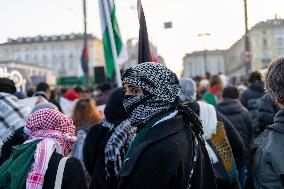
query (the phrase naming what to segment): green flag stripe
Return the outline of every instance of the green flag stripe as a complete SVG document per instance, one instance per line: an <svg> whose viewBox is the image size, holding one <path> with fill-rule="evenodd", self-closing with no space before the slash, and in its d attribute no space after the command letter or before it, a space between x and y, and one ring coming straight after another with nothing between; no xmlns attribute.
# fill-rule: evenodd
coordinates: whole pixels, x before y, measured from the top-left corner
<svg viewBox="0 0 284 189"><path fill-rule="evenodd" d="M109 32L108 28L106 27L103 34L103 40L102 38L104 49L104 54L106 63L107 73L107 78L109 78L109 79L113 77L115 72L114 58L112 54L111 44ZM115 14L115 7L114 7L111 13L111 19L113 31L114 39L116 47L117 54L118 58L123 47L123 43L122 42L118 24Z"/></svg>

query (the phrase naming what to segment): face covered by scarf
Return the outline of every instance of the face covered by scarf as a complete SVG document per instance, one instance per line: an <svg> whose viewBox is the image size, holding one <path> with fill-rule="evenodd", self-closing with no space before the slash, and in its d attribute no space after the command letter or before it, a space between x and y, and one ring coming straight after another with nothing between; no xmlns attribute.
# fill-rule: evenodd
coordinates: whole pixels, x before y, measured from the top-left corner
<svg viewBox="0 0 284 189"><path fill-rule="evenodd" d="M129 119L132 126L134 126L141 123L145 123L155 116L163 112L175 110L177 106L177 100L181 89L180 88L179 81L175 73L168 69L164 66L160 64L155 63L147 62L138 65L132 68L127 69L122 76L123 85L130 84L142 88L144 94L143 96L129 95L125 95L123 102L124 107L130 115Z"/></svg>

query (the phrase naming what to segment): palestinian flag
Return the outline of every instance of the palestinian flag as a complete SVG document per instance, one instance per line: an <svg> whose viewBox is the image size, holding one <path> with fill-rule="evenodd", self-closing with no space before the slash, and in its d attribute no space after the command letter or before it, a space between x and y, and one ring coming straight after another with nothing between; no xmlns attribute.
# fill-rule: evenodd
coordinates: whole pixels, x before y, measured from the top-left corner
<svg viewBox="0 0 284 189"><path fill-rule="evenodd" d="M89 72L88 64L89 60L89 53L87 45L84 45L84 46L81 57L81 65L83 73L85 74Z"/></svg>
<svg viewBox="0 0 284 189"><path fill-rule="evenodd" d="M112 31L115 43L118 60L118 63L122 63L126 61L128 59L127 54L127 52L123 45L122 39L120 33L118 23L116 17L115 5L114 0L99 0L99 4L100 16L101 20L102 34L103 34L102 39L104 50L105 61L106 63L107 77L108 79L112 79L114 77L115 73L115 62L112 51L111 41L110 37L111 37L109 29L107 26L107 16L110 16L111 23L112 27Z"/></svg>
<svg viewBox="0 0 284 189"><path fill-rule="evenodd" d="M146 62L151 62L153 61L151 52L150 48L150 44L149 42L147 28L146 21L143 9L142 4L140 0L137 0L137 3L138 15L140 26L139 35L138 54L138 64Z"/></svg>

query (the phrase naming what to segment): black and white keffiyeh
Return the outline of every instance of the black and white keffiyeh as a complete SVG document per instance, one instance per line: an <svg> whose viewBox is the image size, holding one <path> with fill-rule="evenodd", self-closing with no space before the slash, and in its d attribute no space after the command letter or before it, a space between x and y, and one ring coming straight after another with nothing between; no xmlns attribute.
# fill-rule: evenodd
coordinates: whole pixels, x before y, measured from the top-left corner
<svg viewBox="0 0 284 189"><path fill-rule="evenodd" d="M13 95L6 93L2 93L1 91L0 96L0 154L1 156L1 151L4 143L11 138L16 130L20 128L25 126L25 120L28 115L31 111L31 109L27 107L20 105L17 98Z"/></svg>
<svg viewBox="0 0 284 189"><path fill-rule="evenodd" d="M166 111L175 106L177 106L177 99L181 89L176 74L164 66L160 64L150 62L146 62L138 65L125 71L122 78L123 85L127 84L131 84L143 88L144 96L132 96L126 95L124 99L124 108L131 114L129 118L133 126L139 123L144 123L156 115L164 111Z"/></svg>
<svg viewBox="0 0 284 189"><path fill-rule="evenodd" d="M115 174L118 175L118 172L122 165L123 160L122 159L121 155L122 149L123 147L127 147L132 141L135 137L137 128L136 127L132 127L131 124L128 119L120 123L120 124L116 126L105 119L102 122L102 126L108 128L112 129L114 130L112 134L108 140L106 144L104 154L105 152L105 166L106 164L105 170L107 174L107 178L109 175L109 162L113 162L114 170Z"/></svg>

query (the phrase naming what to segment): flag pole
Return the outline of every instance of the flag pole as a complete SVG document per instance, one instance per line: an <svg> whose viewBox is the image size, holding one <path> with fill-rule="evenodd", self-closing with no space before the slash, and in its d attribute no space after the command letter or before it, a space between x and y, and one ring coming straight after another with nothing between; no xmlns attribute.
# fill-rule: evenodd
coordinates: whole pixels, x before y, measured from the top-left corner
<svg viewBox="0 0 284 189"><path fill-rule="evenodd" d="M111 46L113 57L115 68L115 72L117 84L119 87L122 86L120 71L118 63L118 59L116 47L114 39L113 29L111 21L111 17L110 16L108 0L102 0L103 2L104 11L106 15L105 15L106 17L107 25L109 33L110 36L109 36L111 44Z"/></svg>
<svg viewBox="0 0 284 189"><path fill-rule="evenodd" d="M83 50L84 48L83 52L85 49L85 47L86 49L88 45L86 44L88 44L87 39L87 20L86 5L86 0L83 0L83 10L84 26L84 45ZM89 69L88 69L86 71L84 74L85 74L85 87L88 88L89 88ZM87 68L88 68L89 68L89 64L87 61Z"/></svg>

